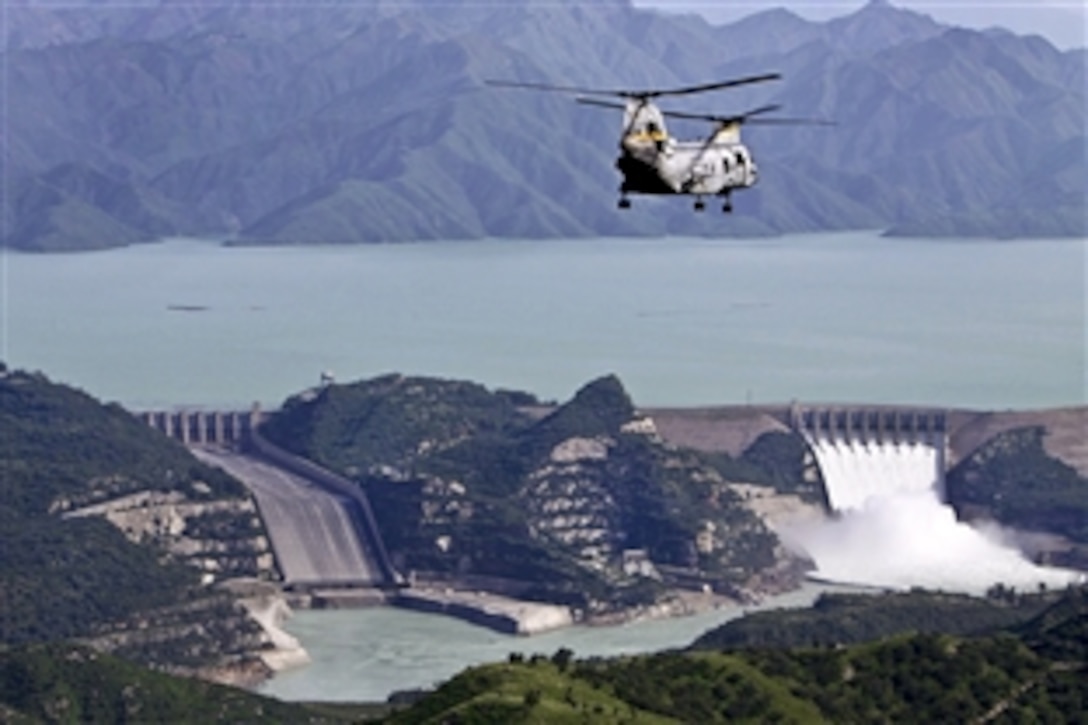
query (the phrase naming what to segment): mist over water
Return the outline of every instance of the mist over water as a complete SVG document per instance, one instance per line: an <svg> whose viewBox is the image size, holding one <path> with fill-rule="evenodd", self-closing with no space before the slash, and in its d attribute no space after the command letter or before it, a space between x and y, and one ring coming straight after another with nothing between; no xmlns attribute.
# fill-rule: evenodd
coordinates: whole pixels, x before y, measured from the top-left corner
<svg viewBox="0 0 1088 725"><path fill-rule="evenodd" d="M954 510L940 499L941 463L940 449L928 444L866 443L813 439L809 441L824 477L829 500L838 517L797 524L778 533L788 545L812 558L817 568L812 577L828 581L898 589L915 587L981 594L998 582L1022 590L1033 590L1041 584L1054 589L1084 578L1075 572L1038 566L1026 558L999 527L977 528L957 520Z"/></svg>

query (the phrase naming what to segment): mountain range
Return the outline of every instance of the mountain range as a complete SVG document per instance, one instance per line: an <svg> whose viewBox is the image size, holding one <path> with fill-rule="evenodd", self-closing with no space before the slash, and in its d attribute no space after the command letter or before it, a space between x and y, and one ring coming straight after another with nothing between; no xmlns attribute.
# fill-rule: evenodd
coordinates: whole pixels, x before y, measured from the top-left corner
<svg viewBox="0 0 1088 725"><path fill-rule="evenodd" d="M164 1L119 5L88 1L55 5L16 0L7 6L0 97L5 98L4 245L32 251L113 247L180 234L222 237L234 243L351 243L438 239L663 235L750 236L877 227L893 235L1019 237L1088 236L1085 85L1086 50L1060 51L1040 37L943 26L928 17L876 0L854 13L825 22L808 21L783 9L766 10L728 25L636 8L627 0L495 3L370 0L310 8L251 0L199 3ZM687 199L637 197L632 210L616 210L618 175L613 167L620 114L573 103L572 94L494 88L484 81L497 79L601 88L669 88L764 72L780 72L782 81L683 98L667 108L729 114L767 103L783 104L783 115L834 120L831 127L751 127L744 134L760 167L760 184L736 196L734 215L694 213ZM673 134L692 139L711 130L702 122L674 121Z"/></svg>

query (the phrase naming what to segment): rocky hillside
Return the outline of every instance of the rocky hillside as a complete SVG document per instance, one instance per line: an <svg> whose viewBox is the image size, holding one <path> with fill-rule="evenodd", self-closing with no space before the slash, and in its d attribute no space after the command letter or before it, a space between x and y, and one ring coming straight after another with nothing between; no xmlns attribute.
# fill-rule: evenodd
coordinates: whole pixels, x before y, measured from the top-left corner
<svg viewBox="0 0 1088 725"><path fill-rule="evenodd" d="M98 249L179 234L226 235L241 243L335 243L490 237L564 237L649 234L746 235L852 228L889 228L893 234L972 236L1085 236L1085 67L1083 50L1060 52L1041 38L950 28L881 0L826 23L808 22L782 9L759 12L728 26L636 8L628 0L408 3L371 0L315 8L258 2L177 3L164 1L106 7L90 1L59 4L14 0L6 5L2 58L10 146L5 160L5 245L32 250ZM640 199L624 214L615 210L617 114L576 104L566 95L491 88L489 78L608 88L675 87L770 70L783 73L784 81L669 103L676 110L733 113L764 103L782 103L785 115L834 119L835 127L752 127L746 134L762 172L759 186L737 195L735 215L694 215L686 199ZM677 120L672 131L682 138L700 137L706 124Z"/></svg>
<svg viewBox="0 0 1088 725"><path fill-rule="evenodd" d="M651 602L670 584L707 585L732 595L766 587L776 573L794 581L797 573L780 572L794 563L742 494L737 482L751 479L732 475L723 459L711 461L692 451L664 444L651 421L637 412L618 379L608 376L588 384L568 402L541 416L525 413L533 398L525 393L492 392L472 383L392 376L347 385L333 385L291 399L261 428L267 439L357 480L369 496L389 551L402 570L424 576L486 577L523 596L568 603L598 614L612 607ZM741 471L760 473L756 465L739 463Z"/></svg>
<svg viewBox="0 0 1088 725"><path fill-rule="evenodd" d="M262 668L255 655L270 644L263 629L251 619L236 598L219 589L219 583L240 577L272 578L275 574L267 539L250 495L237 481L196 461L183 447L152 430L116 405L104 405L82 392L52 382L41 375L0 369L0 471L0 530L5 547L0 566L0 643L15 644L76 638L162 668L211 673L227 663L240 672Z"/></svg>
<svg viewBox="0 0 1088 725"><path fill-rule="evenodd" d="M1057 534L1088 549L1088 477L1049 453L1044 446L1046 428L1039 426L1012 429L995 435L949 472L946 483L948 501L967 516L991 518L1005 525L1022 530Z"/></svg>

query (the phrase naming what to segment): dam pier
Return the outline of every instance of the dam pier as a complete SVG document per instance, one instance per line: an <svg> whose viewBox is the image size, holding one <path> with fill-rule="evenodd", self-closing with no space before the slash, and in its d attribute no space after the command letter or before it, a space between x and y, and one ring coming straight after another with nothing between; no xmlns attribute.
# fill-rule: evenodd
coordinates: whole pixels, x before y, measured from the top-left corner
<svg viewBox="0 0 1088 725"><path fill-rule="evenodd" d="M940 500L944 500L944 479L948 454L947 413L940 410L908 409L808 408L794 404L789 410L789 427L803 438L812 454L829 511L838 511L861 508L869 498L906 492L933 491Z"/></svg>

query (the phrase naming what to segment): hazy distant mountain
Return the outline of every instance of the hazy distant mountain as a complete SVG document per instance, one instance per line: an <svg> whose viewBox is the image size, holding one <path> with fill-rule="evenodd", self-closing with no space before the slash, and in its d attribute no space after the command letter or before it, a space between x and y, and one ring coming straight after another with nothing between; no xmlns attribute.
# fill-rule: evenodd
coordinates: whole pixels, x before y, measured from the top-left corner
<svg viewBox="0 0 1088 725"><path fill-rule="evenodd" d="M662 234L753 235L842 228L891 228L894 233L1017 236L1088 235L1084 51L1060 52L1040 38L949 28L879 0L850 15L819 24L776 9L725 26L633 8L628 1L471 3L379 0L310 9L248 1L202 4L161 3L115 7L92 2L55 8L26 1L9 6L5 43L7 127L5 244L28 249L84 248L133 243L172 233L236 233L241 242L308 243L460 238ZM670 107L729 113L767 102L783 103L786 115L834 118L835 127L754 127L745 133L761 167L761 185L737 196L734 216L693 213L688 199L636 199L633 210L615 210L617 113L580 106L565 95L486 87L487 77L602 87L673 87L765 70L783 72L784 81L679 100ZM692 138L710 130L702 123L677 121L672 132Z"/></svg>

